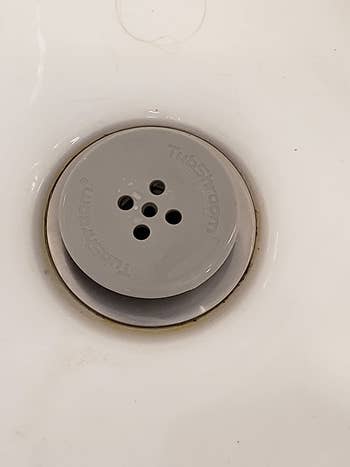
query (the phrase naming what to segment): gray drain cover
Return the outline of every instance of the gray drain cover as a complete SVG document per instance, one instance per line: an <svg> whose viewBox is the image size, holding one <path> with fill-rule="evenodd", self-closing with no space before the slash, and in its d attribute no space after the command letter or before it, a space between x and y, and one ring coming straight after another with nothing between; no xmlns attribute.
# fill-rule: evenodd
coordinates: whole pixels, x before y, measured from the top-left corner
<svg viewBox="0 0 350 467"><path fill-rule="evenodd" d="M256 230L255 210L249 191L242 177L228 158L205 140L184 131L157 126L147 126L117 131L100 139L75 156L60 174L50 194L46 215L46 238L50 256L60 277L72 293L89 308L106 317L124 324L146 327L160 327L182 323L198 317L212 309L228 296L241 280L249 264L255 244Z"/></svg>
<svg viewBox="0 0 350 467"><path fill-rule="evenodd" d="M202 139L181 131L165 128L146 127L125 130L99 140L81 153L78 162L68 177L62 191L59 212L60 231L66 248L73 260L86 275L102 286L120 294L143 298L156 298L169 297L192 290L210 278L222 265L230 253L236 240L238 215L235 188L239 175L230 161L220 152Z"/></svg>

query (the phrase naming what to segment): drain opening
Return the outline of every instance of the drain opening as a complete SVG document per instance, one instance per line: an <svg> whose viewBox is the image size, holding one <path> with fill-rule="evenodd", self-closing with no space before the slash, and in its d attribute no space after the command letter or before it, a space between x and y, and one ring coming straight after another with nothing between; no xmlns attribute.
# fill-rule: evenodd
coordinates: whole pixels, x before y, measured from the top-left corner
<svg viewBox="0 0 350 467"><path fill-rule="evenodd" d="M165 218L168 223L172 225L176 225L180 223L182 219L182 215L181 212L175 209L171 210L170 210L166 213Z"/></svg>
<svg viewBox="0 0 350 467"><path fill-rule="evenodd" d="M150 230L148 226L144 225L139 225L134 228L133 233L134 237L138 240L146 240L150 235Z"/></svg>
<svg viewBox="0 0 350 467"><path fill-rule="evenodd" d="M123 210L130 210L134 206L134 202L132 198L130 196L126 195L122 196L118 199L118 207Z"/></svg>
<svg viewBox="0 0 350 467"><path fill-rule="evenodd" d="M142 212L145 217L153 217L157 214L158 210L158 207L153 203L145 203L142 208Z"/></svg>
<svg viewBox="0 0 350 467"><path fill-rule="evenodd" d="M150 190L152 194L156 195L160 195L164 193L165 189L165 184L163 181L159 180L155 180L151 182L150 186Z"/></svg>

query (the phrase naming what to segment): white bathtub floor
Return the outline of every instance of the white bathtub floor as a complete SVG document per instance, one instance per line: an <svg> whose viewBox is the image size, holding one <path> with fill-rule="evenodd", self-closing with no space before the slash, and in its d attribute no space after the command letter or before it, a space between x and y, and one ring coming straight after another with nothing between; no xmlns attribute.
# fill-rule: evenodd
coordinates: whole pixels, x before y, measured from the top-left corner
<svg viewBox="0 0 350 467"><path fill-rule="evenodd" d="M350 4L345 0L248 0L244 1L204 0L120 0L54 0L17 2L2 0L0 28L0 108L1 284L0 364L1 374L0 428L0 464L7 467L226 467L348 467L350 463L350 246L350 167L349 144L350 91ZM72 301L43 257L40 230L42 207L56 170L94 134L136 122L198 129L233 152L252 189L260 219L258 251L247 279L225 304L195 324L160 332L128 329L97 318Z"/></svg>

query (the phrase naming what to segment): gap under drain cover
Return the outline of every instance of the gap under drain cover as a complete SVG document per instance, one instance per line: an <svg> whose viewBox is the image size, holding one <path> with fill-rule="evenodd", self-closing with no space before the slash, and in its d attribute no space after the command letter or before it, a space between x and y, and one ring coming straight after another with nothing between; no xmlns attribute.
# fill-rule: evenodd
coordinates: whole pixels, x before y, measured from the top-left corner
<svg viewBox="0 0 350 467"><path fill-rule="evenodd" d="M205 140L183 131L161 127L139 127L116 132L93 143L75 157L64 170L54 188L47 211L47 236L50 253L59 273L70 289L85 303L100 313L128 324L148 325L134 317L126 320L116 316L111 316L110 309L121 307L120 302L133 296L133 303L150 303L181 300L202 289L205 297L206 284L214 285L213 279L224 266L231 278L231 285L220 289L233 288L245 271L252 253L255 239L255 212L249 192L241 176L229 159ZM235 250L244 245L246 251L237 258L235 275L226 264ZM100 293L94 294L93 303L86 298L89 280ZM152 316L149 325L175 324L173 317L155 324ZM192 318L208 310L201 302L201 313L195 311L198 307L194 305ZM106 313L104 302L107 296L109 309ZM220 302L224 297L221 291L217 298ZM102 302L97 296L104 295Z"/></svg>

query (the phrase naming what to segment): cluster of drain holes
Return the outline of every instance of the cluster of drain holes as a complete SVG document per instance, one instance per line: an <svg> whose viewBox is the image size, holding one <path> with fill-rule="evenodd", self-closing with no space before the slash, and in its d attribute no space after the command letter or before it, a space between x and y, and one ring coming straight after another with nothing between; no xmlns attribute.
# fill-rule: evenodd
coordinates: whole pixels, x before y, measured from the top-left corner
<svg viewBox="0 0 350 467"><path fill-rule="evenodd" d="M138 240L145 240L149 237L151 232L149 226L142 224L135 226L133 232L133 236ZM169 224L174 225L178 224L182 221L182 216L181 212L175 209L172 209L167 211L165 215L165 219ZM157 215L158 211L158 208L156 204L152 202L147 202L142 206L141 211L143 215L147 218L151 218ZM165 192L166 186L164 182L160 180L154 180L149 184L149 189L152 194L157 196L161 195ZM132 209L134 205L134 201L132 197L128 195L122 195L118 200L118 207L122 210L128 210Z"/></svg>

